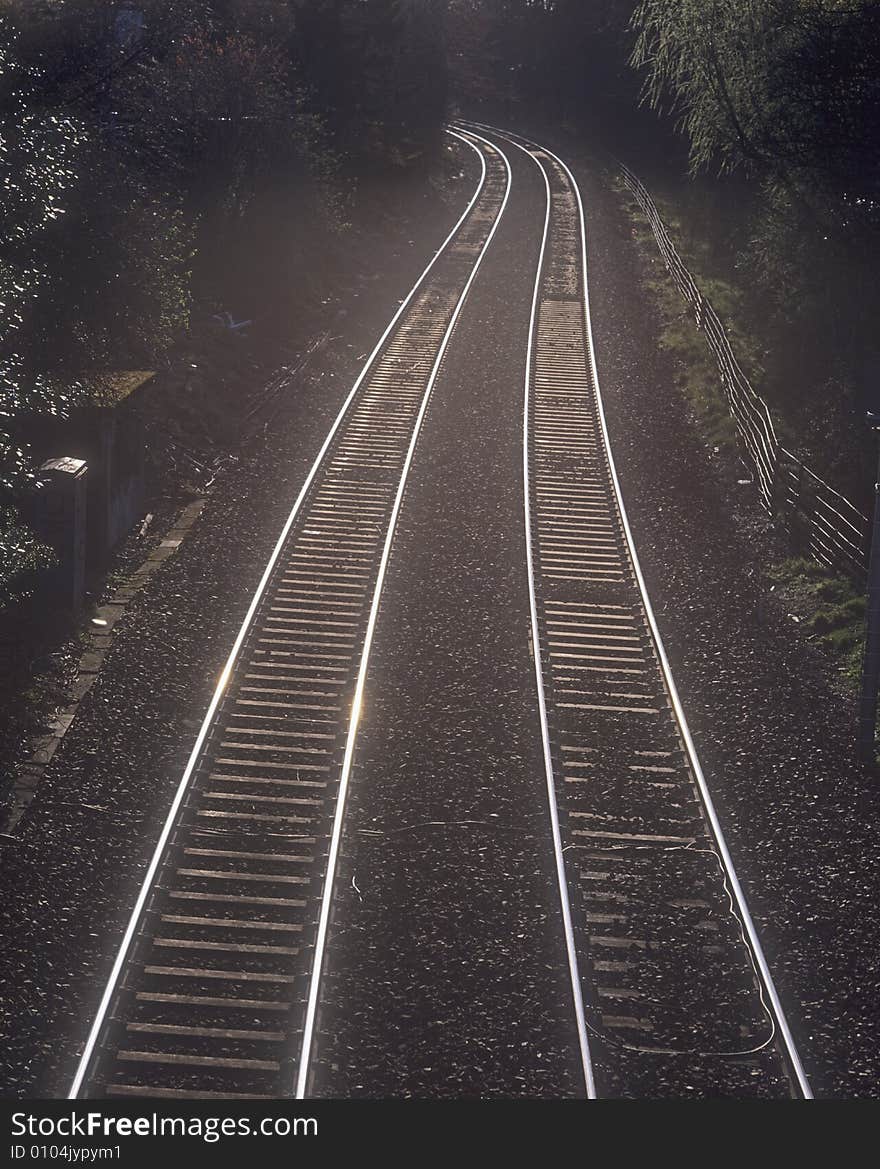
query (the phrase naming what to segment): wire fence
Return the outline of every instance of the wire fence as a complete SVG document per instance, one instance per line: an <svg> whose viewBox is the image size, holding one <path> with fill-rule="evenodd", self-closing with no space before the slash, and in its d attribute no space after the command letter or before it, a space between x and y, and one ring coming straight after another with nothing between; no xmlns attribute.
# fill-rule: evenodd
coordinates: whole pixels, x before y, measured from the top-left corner
<svg viewBox="0 0 880 1169"><path fill-rule="evenodd" d="M866 572L870 538L870 521L857 507L809 469L801 459L780 445L766 401L756 392L738 363L725 329L710 301L705 297L679 255L655 203L641 181L624 165L620 165L623 180L648 220L666 266L677 288L693 309L696 325L703 331L717 363L725 396L748 464L754 471L759 498L763 506L789 534L797 548L831 569L862 577Z"/></svg>

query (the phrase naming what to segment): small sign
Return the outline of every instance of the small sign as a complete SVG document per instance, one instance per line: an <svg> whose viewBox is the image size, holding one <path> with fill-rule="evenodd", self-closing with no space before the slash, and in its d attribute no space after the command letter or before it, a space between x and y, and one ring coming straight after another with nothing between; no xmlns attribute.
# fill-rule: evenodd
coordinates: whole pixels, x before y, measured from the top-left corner
<svg viewBox="0 0 880 1169"><path fill-rule="evenodd" d="M86 461L82 459L66 456L47 460L41 467L41 471L45 473L54 472L76 476L86 467Z"/></svg>

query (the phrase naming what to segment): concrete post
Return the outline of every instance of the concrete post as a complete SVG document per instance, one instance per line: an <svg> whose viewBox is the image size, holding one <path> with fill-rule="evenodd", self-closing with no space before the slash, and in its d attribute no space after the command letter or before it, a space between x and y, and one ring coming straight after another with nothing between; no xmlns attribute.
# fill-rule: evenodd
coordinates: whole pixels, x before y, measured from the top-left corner
<svg viewBox="0 0 880 1169"><path fill-rule="evenodd" d="M60 606L65 610L75 614L81 610L85 597L86 546L87 532L87 492L88 470L85 460L69 457L62 457L49 460L41 466L41 474L45 481L40 503L39 526L40 534L55 551L59 561L56 571L55 590Z"/></svg>

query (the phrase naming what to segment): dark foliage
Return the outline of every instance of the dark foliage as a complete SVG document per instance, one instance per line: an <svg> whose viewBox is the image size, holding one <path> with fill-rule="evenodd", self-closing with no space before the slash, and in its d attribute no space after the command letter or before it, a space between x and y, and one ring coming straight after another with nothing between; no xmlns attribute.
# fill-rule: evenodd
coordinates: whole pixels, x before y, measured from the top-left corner
<svg viewBox="0 0 880 1169"><path fill-rule="evenodd" d="M749 306L756 330L772 339L766 364L771 393L787 413L805 452L848 491L860 497L864 490L865 440L860 418L867 406L877 406L876 367L880 351L875 323L880 306L873 268L880 240L880 7L871 0L765 0L732 4L724 0L642 0L633 22L639 34L632 60L644 75L646 96L659 112L668 110L688 139L692 171L720 170L722 190L731 172L741 172L755 193L750 218L737 222L742 242L737 263L750 291Z"/></svg>
<svg viewBox="0 0 880 1169"><path fill-rule="evenodd" d="M109 372L160 367L194 316L228 309L238 316L283 316L273 304L308 272L315 247L344 229L357 169L406 166L426 153L439 133L445 106L441 3L392 0L368 4L257 0L7 0L0 10L0 157L6 178L0 191L0 215L6 229L0 249L0 525L0 604L48 558L13 510L33 484L35 470L27 441L36 418L65 415L93 397ZM284 232L265 230L269 214Z"/></svg>
<svg viewBox="0 0 880 1169"><path fill-rule="evenodd" d="M301 74L311 87L313 108L327 121L339 151L357 165L382 163L407 164L419 158L432 144L443 119L446 99L446 68L444 34L444 0L373 0L368 5L355 0L292 0L297 22L296 55Z"/></svg>

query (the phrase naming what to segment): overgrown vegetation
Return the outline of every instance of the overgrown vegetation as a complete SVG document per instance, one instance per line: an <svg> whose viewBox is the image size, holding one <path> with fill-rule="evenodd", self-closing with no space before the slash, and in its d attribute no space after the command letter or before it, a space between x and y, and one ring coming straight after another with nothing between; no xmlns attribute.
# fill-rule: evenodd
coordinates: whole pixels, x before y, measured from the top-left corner
<svg viewBox="0 0 880 1169"><path fill-rule="evenodd" d="M864 594L851 579L834 575L814 561L792 558L769 568L767 575L775 587L781 590L787 603L798 610L796 614L810 632L811 636L834 661L842 682L854 689L860 682L864 644L866 603Z"/></svg>
<svg viewBox="0 0 880 1169"><path fill-rule="evenodd" d="M89 400L108 372L157 368L194 323L225 312L281 326L310 294L324 245L347 229L361 172L402 171L420 164L435 147L444 115L442 6L430 0L313 0L1 0L0 5L0 216L4 225L0 258L0 604L25 592L48 555L17 517L16 507L35 482L32 436L41 418L65 416Z"/></svg>
<svg viewBox="0 0 880 1169"><path fill-rule="evenodd" d="M644 284L659 315L660 346L674 358L679 386L686 397L705 444L731 462L740 455L739 439L723 393L715 358L662 261L648 221L634 200L627 195L627 204L634 235L646 262ZM795 612L790 615L807 629L809 637L829 656L843 685L854 689L860 680L865 628L865 599L863 589L850 577L836 575L813 560L791 557L767 567L768 583ZM734 322L742 321L742 293L724 280L704 278L693 256L701 250L692 244L686 259L699 284L728 324L733 346L751 377L760 378L760 361L747 332ZM662 210L664 221L678 243L681 226L666 206ZM620 193L627 193L623 183L619 184Z"/></svg>
<svg viewBox="0 0 880 1169"><path fill-rule="evenodd" d="M617 123L619 110L631 119L638 104L639 83L628 62L633 42L629 26L636 0L501 0L449 0L448 34L450 50L449 62L455 95L467 105L479 103L491 110L521 99L531 115L542 110L557 122L563 121L598 132L604 123Z"/></svg>
<svg viewBox="0 0 880 1169"><path fill-rule="evenodd" d="M731 460L740 454L736 428L722 390L716 361L701 331L662 261L649 222L622 182L615 184L625 200L634 236L645 264L644 284L659 314L660 346L674 358L679 388L684 392L707 445L725 453ZM723 312L735 298L733 290L721 281L700 281L701 288ZM732 331L732 341L739 352L746 348L745 339L738 331ZM677 225L668 218L664 207L664 220L675 238ZM743 362L754 371L757 356L750 352L750 359Z"/></svg>
<svg viewBox="0 0 880 1169"><path fill-rule="evenodd" d="M658 112L671 114L689 143L691 173L718 173L717 185L740 199L715 202L718 235L733 231L738 237L737 271L749 294L743 301L753 330L767 348L765 393L783 412L799 446L821 475L830 475L849 495L862 495L868 448L860 416L874 403L878 337L875 321L880 307L872 263L880 241L880 6L870 0L769 0L733 4L725 0L642 0L632 21L638 34L632 63L644 73L647 97Z"/></svg>

